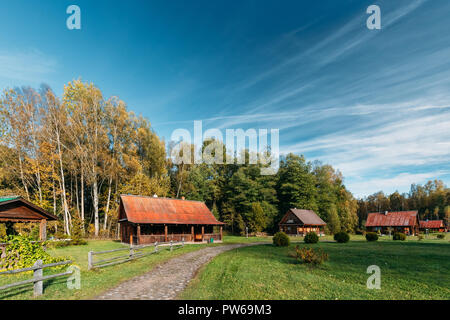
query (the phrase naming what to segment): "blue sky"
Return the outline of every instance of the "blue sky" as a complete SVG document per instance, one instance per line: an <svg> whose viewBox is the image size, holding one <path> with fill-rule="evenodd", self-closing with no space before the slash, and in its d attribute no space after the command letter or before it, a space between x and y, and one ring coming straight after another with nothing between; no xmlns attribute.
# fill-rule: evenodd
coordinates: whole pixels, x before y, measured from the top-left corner
<svg viewBox="0 0 450 320"><path fill-rule="evenodd" d="M168 141L174 129L183 128L193 131L193 120L203 120L204 128L234 129L241 128L280 128L280 148L282 153L294 152L305 155L308 160L320 160L342 171L347 187L357 196L364 196L380 190L387 192L408 191L411 183L423 183L430 179L442 179L448 186L450 178L450 2L445 0L365 1L360 0L280 1L34 1L16 0L0 3L0 88L27 85L36 87L45 82L61 95L65 83L76 78L95 83L107 97L115 95L126 101L130 109L149 118L156 132ZM81 7L82 29L70 31L66 27L66 8L73 3ZM373 3L381 7L382 30L366 29L366 8Z"/></svg>

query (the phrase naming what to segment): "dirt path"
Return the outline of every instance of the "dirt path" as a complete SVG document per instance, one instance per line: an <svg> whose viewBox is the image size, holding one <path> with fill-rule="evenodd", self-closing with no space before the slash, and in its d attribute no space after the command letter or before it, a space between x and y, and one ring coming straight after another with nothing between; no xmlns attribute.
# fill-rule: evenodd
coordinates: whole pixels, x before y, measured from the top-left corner
<svg viewBox="0 0 450 320"><path fill-rule="evenodd" d="M187 285L194 277L198 269L203 265L219 254L232 249L247 246L256 245L262 243L254 243L250 244L238 244L218 246L205 248L176 257L156 266L149 272L145 274L124 282L95 298L98 300L170 300L175 298Z"/></svg>

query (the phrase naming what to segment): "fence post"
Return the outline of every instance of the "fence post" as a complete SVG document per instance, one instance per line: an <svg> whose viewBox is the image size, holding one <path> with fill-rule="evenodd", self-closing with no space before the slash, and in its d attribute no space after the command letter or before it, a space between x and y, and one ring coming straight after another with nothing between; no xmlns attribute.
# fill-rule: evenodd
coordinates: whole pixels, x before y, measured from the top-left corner
<svg viewBox="0 0 450 320"><path fill-rule="evenodd" d="M182 247L184 247L184 236L182 239Z"/></svg>
<svg viewBox="0 0 450 320"><path fill-rule="evenodd" d="M131 244L130 246L129 255L129 259L132 259L134 254L133 246Z"/></svg>
<svg viewBox="0 0 450 320"><path fill-rule="evenodd" d="M89 251L88 254L88 270L91 270L93 267L93 251Z"/></svg>
<svg viewBox="0 0 450 320"><path fill-rule="evenodd" d="M173 242L174 241L170 240L170 251L174 250L173 249Z"/></svg>
<svg viewBox="0 0 450 320"><path fill-rule="evenodd" d="M42 266L43 264L42 260L37 260L33 266L38 268L39 269L35 269L33 273L33 278L36 280L43 277L43 270ZM35 281L34 284L34 296L39 296L43 294L43 282L42 280L40 281Z"/></svg>
<svg viewBox="0 0 450 320"><path fill-rule="evenodd" d="M157 252L158 251L157 244L158 246L158 242L155 242L155 250L153 251Z"/></svg>

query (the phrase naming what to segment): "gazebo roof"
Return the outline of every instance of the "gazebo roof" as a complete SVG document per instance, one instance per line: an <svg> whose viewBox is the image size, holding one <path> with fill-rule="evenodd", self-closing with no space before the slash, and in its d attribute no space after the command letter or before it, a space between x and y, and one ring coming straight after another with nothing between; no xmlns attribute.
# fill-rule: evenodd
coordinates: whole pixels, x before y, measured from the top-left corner
<svg viewBox="0 0 450 320"><path fill-rule="evenodd" d="M57 220L57 217L49 213L42 208L26 200L19 196L10 196L6 197L0 197L0 221L11 221L15 222L28 221L37 221L45 219L50 221Z"/></svg>

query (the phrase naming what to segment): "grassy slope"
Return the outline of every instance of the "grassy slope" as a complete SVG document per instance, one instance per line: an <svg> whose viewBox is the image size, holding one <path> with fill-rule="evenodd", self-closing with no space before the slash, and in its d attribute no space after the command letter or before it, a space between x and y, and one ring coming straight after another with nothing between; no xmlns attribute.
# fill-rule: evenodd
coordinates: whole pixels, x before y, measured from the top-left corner
<svg viewBox="0 0 450 320"><path fill-rule="evenodd" d="M87 246L73 246L47 250L51 255L67 257L74 261L74 264L81 268L81 290L68 290L66 284L66 277L44 281L44 295L38 299L89 299L113 287L126 280L149 271L156 265L169 259L177 255L204 248L206 244L187 245L183 248L175 250L171 253L166 250L164 250L159 253L130 262L104 268L100 270L91 271L87 271L88 263L87 259L89 251L101 251L128 247L118 242L117 241L89 241ZM27 285L16 289L0 292L0 300L5 299L33 299L32 292L32 285ZM0 285L11 283L31 278L33 273L29 273L16 275L0 276ZM270 238L251 238L247 239L243 237L227 236L223 238L225 244L259 241L270 241ZM50 270L46 269L43 275L62 272L61 270ZM106 255L102 255L100 259L105 259L116 254L123 254L127 251ZM222 245L220 244L208 244L208 246L214 245Z"/></svg>
<svg viewBox="0 0 450 320"><path fill-rule="evenodd" d="M324 242L314 245L329 253L331 259L320 267L313 269L308 266L296 263L294 259L288 256L288 252L293 249L294 244L289 248L278 248L269 244L237 249L221 254L202 270L199 275L181 295L181 299L356 299L450 299L450 244L446 241L429 240L425 241L409 241L401 242L384 240L372 243L361 241L352 241L346 244L339 244L332 242ZM381 269L381 290L370 290L365 287L369 274L366 273L367 266L377 264ZM299 246L306 246L301 242Z"/></svg>

